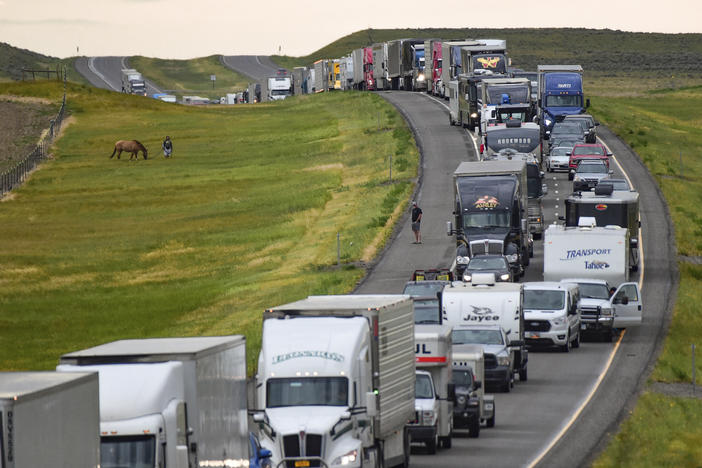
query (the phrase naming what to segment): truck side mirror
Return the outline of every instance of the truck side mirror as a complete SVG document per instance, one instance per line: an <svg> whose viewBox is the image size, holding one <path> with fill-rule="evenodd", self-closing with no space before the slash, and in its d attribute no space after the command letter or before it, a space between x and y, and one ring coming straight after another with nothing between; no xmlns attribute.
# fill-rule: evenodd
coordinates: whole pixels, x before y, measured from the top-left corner
<svg viewBox="0 0 702 468"><path fill-rule="evenodd" d="M474 390L478 390L478 389L482 388L482 382L478 380L477 379L474 383Z"/></svg>
<svg viewBox="0 0 702 468"><path fill-rule="evenodd" d="M547 184L542 184L542 195L547 195L548 193L548 188Z"/></svg>
<svg viewBox="0 0 702 468"><path fill-rule="evenodd" d="M260 448L258 454L259 458L263 459L265 458L269 458L272 456L272 452L269 450L264 448Z"/></svg>
<svg viewBox="0 0 702 468"><path fill-rule="evenodd" d="M366 392L366 412L369 417L373 417L377 416L377 394L374 392Z"/></svg>
<svg viewBox="0 0 702 468"><path fill-rule="evenodd" d="M448 221L446 224L446 232L448 236L451 236L453 233L453 226L451 221Z"/></svg>
<svg viewBox="0 0 702 468"><path fill-rule="evenodd" d="M588 97L586 100L586 107L585 105L586 109L588 107L590 107L590 100Z"/></svg>
<svg viewBox="0 0 702 468"><path fill-rule="evenodd" d="M526 232L528 228L528 222L526 218L522 218L521 221L521 228L523 232Z"/></svg>

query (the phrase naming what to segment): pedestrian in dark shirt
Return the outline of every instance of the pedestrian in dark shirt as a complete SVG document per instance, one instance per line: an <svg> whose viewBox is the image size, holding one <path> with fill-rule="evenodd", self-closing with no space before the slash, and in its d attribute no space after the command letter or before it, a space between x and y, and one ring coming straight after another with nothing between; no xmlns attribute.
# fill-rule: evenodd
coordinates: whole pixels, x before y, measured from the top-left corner
<svg viewBox="0 0 702 468"><path fill-rule="evenodd" d="M420 224L422 216L422 210L418 207L416 202L414 200L412 203L411 219L412 223L412 230L414 234L415 238L415 244L420 244L422 243L421 239Z"/></svg>
<svg viewBox="0 0 702 468"><path fill-rule="evenodd" d="M169 136L166 136L165 140L163 141L162 146L164 153L164 157L166 158L170 158L172 153L173 148L172 143Z"/></svg>

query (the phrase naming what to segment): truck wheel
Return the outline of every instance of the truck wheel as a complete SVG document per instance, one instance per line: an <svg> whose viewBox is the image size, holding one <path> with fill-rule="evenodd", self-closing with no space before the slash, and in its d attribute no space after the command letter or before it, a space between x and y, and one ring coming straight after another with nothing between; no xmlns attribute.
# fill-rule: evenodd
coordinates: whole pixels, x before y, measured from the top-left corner
<svg viewBox="0 0 702 468"><path fill-rule="evenodd" d="M561 351L565 353L568 353L570 350L570 333L569 331L566 338L566 342L565 344L561 346Z"/></svg>
<svg viewBox="0 0 702 468"><path fill-rule="evenodd" d="M440 438L440 446L443 448L450 449L452 445L452 440L450 434L449 436L443 437Z"/></svg>
<svg viewBox="0 0 702 468"><path fill-rule="evenodd" d="M578 331L575 339L573 342L572 347L575 348L579 348L580 346L580 331Z"/></svg>
<svg viewBox="0 0 702 468"><path fill-rule="evenodd" d="M472 421L468 429L469 429L468 434L470 438L477 438L479 437L480 429L480 422L479 418L477 418L473 421Z"/></svg>
<svg viewBox="0 0 702 468"><path fill-rule="evenodd" d="M409 432L406 428L404 431L403 445L403 449L404 453L403 462L400 466L403 468L409 468L410 463L411 445L410 447L411 440Z"/></svg>
<svg viewBox="0 0 702 468"><path fill-rule="evenodd" d="M450 126L454 126L455 125L454 121L451 116L449 112L449 122Z"/></svg>
<svg viewBox="0 0 702 468"><path fill-rule="evenodd" d="M524 367L519 370L519 378L521 382L527 381L527 367Z"/></svg>
<svg viewBox="0 0 702 468"><path fill-rule="evenodd" d="M436 454L439 440L438 439L438 430L435 435L431 440L426 442L426 446L428 454L432 454L430 455Z"/></svg>
<svg viewBox="0 0 702 468"><path fill-rule="evenodd" d="M495 426L496 409L496 405L493 401L493 413L492 417L486 420L486 427L488 427L490 428Z"/></svg>

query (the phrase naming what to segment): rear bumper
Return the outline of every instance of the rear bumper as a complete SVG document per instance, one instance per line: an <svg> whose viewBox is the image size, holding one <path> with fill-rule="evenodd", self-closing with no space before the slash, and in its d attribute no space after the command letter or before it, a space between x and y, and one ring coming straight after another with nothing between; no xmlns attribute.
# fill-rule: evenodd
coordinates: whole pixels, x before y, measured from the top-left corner
<svg viewBox="0 0 702 468"><path fill-rule="evenodd" d="M436 436L437 430L437 426L420 426L408 425L407 427L410 437L411 442L424 442L434 440Z"/></svg>
<svg viewBox="0 0 702 468"><path fill-rule="evenodd" d="M454 424L454 428L468 428L477 421L479 421L480 413L479 406L468 406L464 408L454 408L453 419Z"/></svg>
<svg viewBox="0 0 702 468"><path fill-rule="evenodd" d="M510 369L508 366L499 366L489 369L485 369L485 377L486 385L491 386L501 386L511 381L512 377Z"/></svg>

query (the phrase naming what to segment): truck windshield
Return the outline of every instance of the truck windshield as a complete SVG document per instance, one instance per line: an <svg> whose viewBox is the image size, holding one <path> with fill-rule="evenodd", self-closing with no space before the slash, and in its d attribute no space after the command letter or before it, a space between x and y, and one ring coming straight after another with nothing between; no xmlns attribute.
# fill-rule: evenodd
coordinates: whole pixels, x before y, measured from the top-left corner
<svg viewBox="0 0 702 468"><path fill-rule="evenodd" d="M510 226L512 202L516 187L516 178L512 176L486 176L484 177L458 177L457 182L457 187L460 197L461 211L464 228L483 228L492 227L505 228Z"/></svg>
<svg viewBox="0 0 702 468"><path fill-rule="evenodd" d="M581 96L577 95L548 95L546 98L546 107L582 107L582 100Z"/></svg>
<svg viewBox="0 0 702 468"><path fill-rule="evenodd" d="M416 281L418 282L409 283L404 286L403 294L409 295L415 297L436 297L436 293L442 291L446 283L432 282L428 282Z"/></svg>
<svg viewBox="0 0 702 468"><path fill-rule="evenodd" d="M495 74L504 74L506 71L506 63L504 55L499 54L481 55L474 55L472 58L474 70L491 70Z"/></svg>
<svg viewBox="0 0 702 468"><path fill-rule="evenodd" d="M429 399L434 398L433 386L431 378L425 374L416 374L415 393L415 398L424 399Z"/></svg>
<svg viewBox="0 0 702 468"><path fill-rule="evenodd" d="M565 291L551 290L544 290L524 289L524 309L535 310L561 310L564 308L565 300Z"/></svg>
<svg viewBox="0 0 702 468"><path fill-rule="evenodd" d="M455 367L452 371L452 382L455 386L468 387L473 387L473 376L471 372L466 370L460 369L455 369Z"/></svg>
<svg viewBox="0 0 702 468"><path fill-rule="evenodd" d="M580 292L581 298L605 299L605 300L609 299L609 292L606 285L604 284L583 283L579 283Z"/></svg>
<svg viewBox="0 0 702 468"><path fill-rule="evenodd" d="M274 89L271 91L271 95L276 96L286 96L290 94L288 89Z"/></svg>
<svg viewBox="0 0 702 468"><path fill-rule="evenodd" d="M462 329L452 330L452 340L453 344L504 344L500 331L495 329L484 330Z"/></svg>
<svg viewBox="0 0 702 468"><path fill-rule="evenodd" d="M415 324L436 324L440 323L440 312L438 299L414 299L414 310Z"/></svg>
<svg viewBox="0 0 702 468"><path fill-rule="evenodd" d="M502 86L487 86L488 98L488 104L506 104L529 103L531 98L529 90L527 86L504 85Z"/></svg>
<svg viewBox="0 0 702 468"><path fill-rule="evenodd" d="M293 406L348 406L348 379L344 377L306 377L304 378L274 378L267 381L267 397L266 408Z"/></svg>
<svg viewBox="0 0 702 468"><path fill-rule="evenodd" d="M464 228L482 228L491 227L506 228L510 227L510 212L492 212L463 214L463 224Z"/></svg>
<svg viewBox="0 0 702 468"><path fill-rule="evenodd" d="M135 468L155 468L155 437L152 435L144 435L142 436L129 436L101 437L100 448L100 454L101 468L122 468L126 467Z"/></svg>

